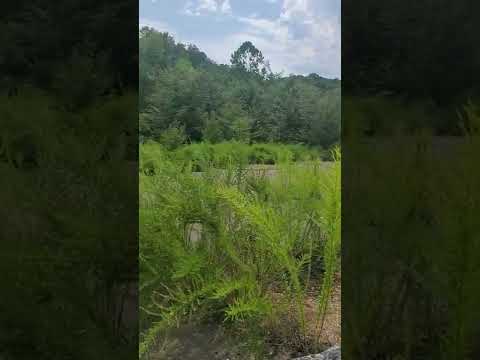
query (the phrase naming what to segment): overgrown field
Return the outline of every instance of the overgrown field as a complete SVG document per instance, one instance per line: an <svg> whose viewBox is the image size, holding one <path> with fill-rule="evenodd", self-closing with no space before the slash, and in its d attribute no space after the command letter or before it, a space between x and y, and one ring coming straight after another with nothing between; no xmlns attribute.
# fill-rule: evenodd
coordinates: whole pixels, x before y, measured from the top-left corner
<svg viewBox="0 0 480 360"><path fill-rule="evenodd" d="M277 351L307 352L322 349L325 316L340 269L340 151L335 149L330 163L321 162L320 153L298 146L274 145L246 145L235 143L187 145L174 151L168 151L153 142L140 147L140 297L141 313L140 358L148 358L153 354L161 352L164 341L173 329L188 324L217 324L244 342L251 357L260 359L272 357Z"/></svg>
<svg viewBox="0 0 480 360"><path fill-rule="evenodd" d="M480 331L480 281L480 236L478 216L480 209L480 169L478 165L480 117L480 108L472 102L459 110L459 128L464 134L460 137L437 137L431 127L414 130L414 122L426 124L435 118L424 105L404 105L384 99L344 98L350 111L342 140L342 201L342 276L347 280L342 285L342 297L348 301L342 311L342 357L350 359L478 359L480 354L478 343ZM378 134L367 139L359 130L367 129L371 118L383 119L384 128L372 132ZM399 130L402 117L413 122L411 128ZM377 110L383 102L385 111Z"/></svg>
<svg viewBox="0 0 480 360"><path fill-rule="evenodd" d="M137 223L138 191L136 174L138 149L136 136L125 136L124 132L136 134L136 96L130 93L91 105L80 111L71 112L51 94L32 88L19 88L20 96L0 95L3 104L0 108L0 183L1 190L0 225L0 281L7 291L3 292L0 301L0 358L49 360L60 359L127 359L137 352L137 302L125 295L130 287L136 287L137 247ZM123 309L117 304L125 298Z"/></svg>

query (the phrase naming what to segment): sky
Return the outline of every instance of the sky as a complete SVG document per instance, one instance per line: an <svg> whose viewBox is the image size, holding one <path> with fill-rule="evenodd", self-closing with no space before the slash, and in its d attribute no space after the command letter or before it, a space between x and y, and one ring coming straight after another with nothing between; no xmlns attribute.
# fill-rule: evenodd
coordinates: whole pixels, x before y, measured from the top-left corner
<svg viewBox="0 0 480 360"><path fill-rule="evenodd" d="M273 72L282 72L286 75L315 73L328 78L341 78L341 38L340 27L341 9L340 0L139 0L140 8L139 26L149 26L161 31L168 31L178 42L195 44L213 60L218 63L229 63L231 54L245 41L251 41L263 54L270 63Z"/></svg>

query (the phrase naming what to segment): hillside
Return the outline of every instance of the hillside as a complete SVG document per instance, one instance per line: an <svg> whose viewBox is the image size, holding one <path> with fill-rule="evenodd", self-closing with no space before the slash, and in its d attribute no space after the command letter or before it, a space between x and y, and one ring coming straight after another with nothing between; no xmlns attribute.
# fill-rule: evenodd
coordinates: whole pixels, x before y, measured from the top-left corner
<svg viewBox="0 0 480 360"><path fill-rule="evenodd" d="M284 76L271 72L269 63L252 43L246 42L232 54L230 65L217 64L195 46L178 43L167 33L158 32L150 28L142 28L139 35L140 45L140 140L154 139L172 146L187 142L208 141L214 143L224 141L299 143L327 148L338 142L340 134L340 80L323 78L317 74Z"/></svg>

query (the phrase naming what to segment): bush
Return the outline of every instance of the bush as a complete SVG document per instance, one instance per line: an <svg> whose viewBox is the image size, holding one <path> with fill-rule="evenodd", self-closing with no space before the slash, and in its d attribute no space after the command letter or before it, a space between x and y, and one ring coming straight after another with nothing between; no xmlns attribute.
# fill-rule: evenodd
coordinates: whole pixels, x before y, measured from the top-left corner
<svg viewBox="0 0 480 360"><path fill-rule="evenodd" d="M214 312L234 329L242 329L247 333L266 333L287 316L294 316L289 325L299 329L303 343L308 343L305 309L306 290L314 283L319 293L318 318L312 320L321 323L331 291L333 275L338 269L340 238L340 163L326 169L320 166L318 154L306 148L272 144L249 145L234 142L215 144L202 143L184 146L172 152L152 143L141 146L141 168L155 167L154 176L149 176L144 170L140 174L140 222L141 358L147 354L155 339L164 331L188 319L201 321L203 314ZM277 163L276 176L258 175L245 169L249 163ZM300 164L293 163L294 149L302 160L316 156L316 160ZM324 277L311 271L322 263L325 271ZM280 300L272 294L272 287L282 296ZM203 174L192 174L200 168Z"/></svg>
<svg viewBox="0 0 480 360"><path fill-rule="evenodd" d="M301 162L318 160L322 153L317 149L299 145L267 144L258 144L250 145L240 142L231 142L223 142L216 144L206 143L196 143L183 146L170 153L170 157L190 168L192 168L196 171L201 171L211 166L217 168L225 169L231 166L244 167L257 164L272 165L298 161Z"/></svg>
<svg viewBox="0 0 480 360"><path fill-rule="evenodd" d="M159 143L163 145L167 150L173 150L178 148L184 144L186 140L186 136L184 128L173 126L163 131L159 139Z"/></svg>

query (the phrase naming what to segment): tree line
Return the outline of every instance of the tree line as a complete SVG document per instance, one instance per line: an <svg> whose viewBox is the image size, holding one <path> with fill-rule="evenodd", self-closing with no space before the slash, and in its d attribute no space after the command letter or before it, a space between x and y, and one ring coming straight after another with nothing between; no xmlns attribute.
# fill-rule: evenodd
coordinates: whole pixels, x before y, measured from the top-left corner
<svg viewBox="0 0 480 360"><path fill-rule="evenodd" d="M139 33L139 101L140 121L139 128L141 141L152 139L165 142L173 146L178 143L208 141L214 143L225 141L298 143L327 148L338 142L340 135L340 80L324 78L316 74L284 76L271 71L269 62L265 59L261 51L250 42L244 42L232 55L229 65L217 64L195 46L177 43L170 34L160 32L144 26Z"/></svg>

